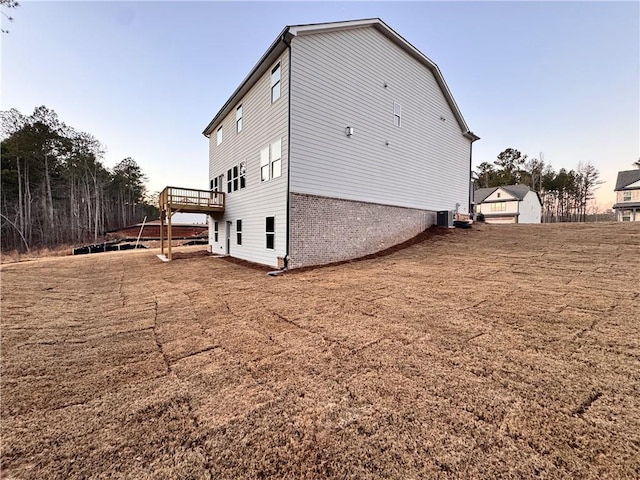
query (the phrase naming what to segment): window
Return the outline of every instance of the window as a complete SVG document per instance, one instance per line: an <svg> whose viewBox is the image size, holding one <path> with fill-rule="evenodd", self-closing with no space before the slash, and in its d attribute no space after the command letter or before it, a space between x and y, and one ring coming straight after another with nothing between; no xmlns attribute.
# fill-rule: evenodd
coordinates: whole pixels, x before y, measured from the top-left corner
<svg viewBox="0 0 640 480"><path fill-rule="evenodd" d="M241 105L237 107L236 112L236 130L239 134L242 130L242 105Z"/></svg>
<svg viewBox="0 0 640 480"><path fill-rule="evenodd" d="M269 145L260 151L260 155L261 177L261 181L268 181L270 177L269 174Z"/></svg>
<svg viewBox="0 0 640 480"><path fill-rule="evenodd" d="M623 201L627 202L632 200L632 192L630 191L626 191L624 192L623 193Z"/></svg>
<svg viewBox="0 0 640 480"><path fill-rule="evenodd" d="M242 245L242 221L243 220L240 219L236 220L236 229L237 241L237 245Z"/></svg>
<svg viewBox="0 0 640 480"><path fill-rule="evenodd" d="M491 211L494 212L506 211L506 202L494 202L496 203L491 203Z"/></svg>
<svg viewBox="0 0 640 480"><path fill-rule="evenodd" d="M245 188L246 184L246 161L242 161L239 165L239 179L240 183L239 188Z"/></svg>
<svg viewBox="0 0 640 480"><path fill-rule="evenodd" d="M281 74L280 65L279 63L271 70L271 102L274 102L280 98L280 80Z"/></svg>
<svg viewBox="0 0 640 480"><path fill-rule="evenodd" d="M401 125L401 105L397 103L394 102L394 125L398 127L402 126Z"/></svg>
<svg viewBox="0 0 640 480"><path fill-rule="evenodd" d="M230 193L239 189L245 188L246 184L246 161L244 161L239 163L239 165L234 166L227 171L227 193ZM220 182L222 185L222 177L220 177Z"/></svg>
<svg viewBox="0 0 640 480"><path fill-rule="evenodd" d="M214 242L218 242L219 236L219 225L218 221L214 221Z"/></svg>
<svg viewBox="0 0 640 480"><path fill-rule="evenodd" d="M271 167L271 178L277 178L281 176L281 138L276 141L270 144Z"/></svg>
<svg viewBox="0 0 640 480"><path fill-rule="evenodd" d="M630 222L631 220L631 210L624 210L622 213L622 221Z"/></svg>
<svg viewBox="0 0 640 480"><path fill-rule="evenodd" d="M266 249L274 249L275 241L275 217L266 217L266 228L265 226L266 234Z"/></svg>
<svg viewBox="0 0 640 480"><path fill-rule="evenodd" d="M498 197L496 198L500 198L501 196L501 192L497 192L496 196Z"/></svg>
<svg viewBox="0 0 640 480"><path fill-rule="evenodd" d="M267 181L271 178L277 178L281 176L281 149L282 151L281 139L278 139L262 149L261 148L260 155L261 177L261 181Z"/></svg>
<svg viewBox="0 0 640 480"><path fill-rule="evenodd" d="M210 179L210 190L214 190L214 179ZM215 180L216 186L217 184L217 177Z"/></svg>
<svg viewBox="0 0 640 480"><path fill-rule="evenodd" d="M217 130L216 137L217 141L217 145L220 145L222 142L222 137L223 133L222 126L220 126Z"/></svg>

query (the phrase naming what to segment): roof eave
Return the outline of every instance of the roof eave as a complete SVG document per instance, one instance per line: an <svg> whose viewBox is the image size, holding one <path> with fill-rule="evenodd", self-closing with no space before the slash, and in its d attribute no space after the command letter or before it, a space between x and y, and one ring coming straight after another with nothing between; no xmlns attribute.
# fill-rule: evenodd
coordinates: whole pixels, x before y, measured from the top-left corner
<svg viewBox="0 0 640 480"><path fill-rule="evenodd" d="M281 54L287 47L284 40L290 37L289 31L290 27L286 26L276 38L272 44L254 66L250 72L232 94L228 100L213 118L202 132L204 136L209 137L217 123L229 113L235 104L253 85L257 79L268 67L273 59Z"/></svg>

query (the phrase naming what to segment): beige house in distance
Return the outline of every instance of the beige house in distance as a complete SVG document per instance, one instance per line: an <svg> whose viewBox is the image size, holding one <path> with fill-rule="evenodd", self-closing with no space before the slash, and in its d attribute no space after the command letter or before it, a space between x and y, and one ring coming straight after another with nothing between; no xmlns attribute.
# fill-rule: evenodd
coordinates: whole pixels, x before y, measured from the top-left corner
<svg viewBox="0 0 640 480"><path fill-rule="evenodd" d="M640 221L640 169L634 170L620 171L617 178L615 190L616 194L616 202L613 206L616 216L616 220L621 221Z"/></svg>
<svg viewBox="0 0 640 480"><path fill-rule="evenodd" d="M202 133L209 139L209 189L224 193L224 211L209 214L209 250L269 266L293 268L337 262L373 253L409 239L436 222L436 211L458 209L467 214L470 203L471 144L478 139L469 129L436 64L378 18L339 22L285 27Z"/></svg>

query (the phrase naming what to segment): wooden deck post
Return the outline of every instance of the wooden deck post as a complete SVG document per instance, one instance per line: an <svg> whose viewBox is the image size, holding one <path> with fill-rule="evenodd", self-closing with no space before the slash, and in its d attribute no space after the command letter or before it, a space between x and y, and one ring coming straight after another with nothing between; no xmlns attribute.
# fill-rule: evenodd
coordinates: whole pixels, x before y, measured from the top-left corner
<svg viewBox="0 0 640 480"><path fill-rule="evenodd" d="M171 260L172 258L172 225L171 216L172 216L170 204L167 208L167 220L168 224L167 228L168 246L168 259Z"/></svg>
<svg viewBox="0 0 640 480"><path fill-rule="evenodd" d="M164 255L164 217L165 213L164 208L161 204L160 209L160 232L161 250L161 254Z"/></svg>

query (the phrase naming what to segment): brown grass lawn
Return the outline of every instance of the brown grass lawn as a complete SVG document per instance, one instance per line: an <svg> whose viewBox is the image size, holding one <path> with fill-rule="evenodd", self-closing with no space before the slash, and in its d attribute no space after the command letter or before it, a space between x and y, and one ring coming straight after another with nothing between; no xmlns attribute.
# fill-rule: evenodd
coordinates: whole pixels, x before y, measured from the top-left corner
<svg viewBox="0 0 640 480"><path fill-rule="evenodd" d="M471 231L452 230L385 257L276 277L211 256L187 256L162 264L151 251L132 251L47 259L2 266L2 477L26 479L144 478L205 479L274 478L304 479L453 478L640 478L640 225L608 223L579 225L477 226Z"/></svg>

